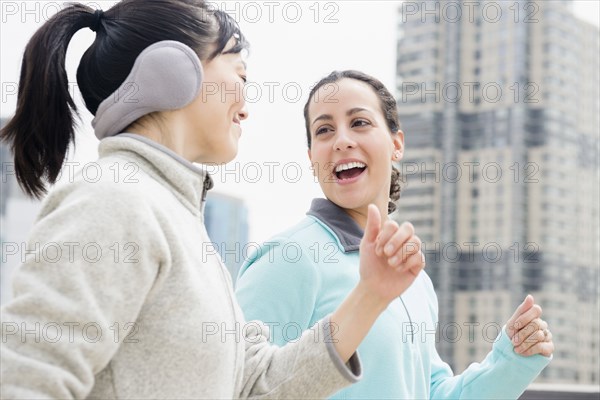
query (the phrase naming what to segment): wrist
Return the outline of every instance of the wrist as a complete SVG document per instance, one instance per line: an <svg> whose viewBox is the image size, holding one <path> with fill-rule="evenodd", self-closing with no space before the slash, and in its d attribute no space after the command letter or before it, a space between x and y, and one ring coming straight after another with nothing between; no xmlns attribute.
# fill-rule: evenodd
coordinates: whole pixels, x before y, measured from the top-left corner
<svg viewBox="0 0 600 400"><path fill-rule="evenodd" d="M370 288L361 280L358 284L353 291L359 303L364 310L372 312L378 315L382 313L386 308L389 304L391 300L387 299L381 295L376 291Z"/></svg>

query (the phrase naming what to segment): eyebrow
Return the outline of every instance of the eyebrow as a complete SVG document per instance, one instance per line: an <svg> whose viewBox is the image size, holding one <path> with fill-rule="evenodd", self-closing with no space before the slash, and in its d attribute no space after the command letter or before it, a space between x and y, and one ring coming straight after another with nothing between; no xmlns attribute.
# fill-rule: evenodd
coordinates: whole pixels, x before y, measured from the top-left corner
<svg viewBox="0 0 600 400"><path fill-rule="evenodd" d="M356 113L364 111L368 112L369 110L360 107L356 107L351 109L346 112L346 116L350 116ZM322 114L314 120L313 121L311 125L313 125L317 122L321 120L331 120L334 118L329 114Z"/></svg>

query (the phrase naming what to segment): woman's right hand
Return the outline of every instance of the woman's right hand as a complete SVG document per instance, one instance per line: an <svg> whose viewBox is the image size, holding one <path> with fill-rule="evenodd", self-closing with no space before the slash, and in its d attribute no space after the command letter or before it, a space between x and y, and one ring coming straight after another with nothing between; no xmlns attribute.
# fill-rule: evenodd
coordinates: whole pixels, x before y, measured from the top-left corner
<svg viewBox="0 0 600 400"><path fill-rule="evenodd" d="M413 282L425 264L424 257L421 251L421 241L414 233L414 229L410 223L405 223L400 226L394 221L386 221L382 228L379 210L372 203L368 208L368 213L364 236L360 245L360 281L343 302L331 315L331 333L335 340L335 348L344 362L348 361L379 316L387 307L389 303L404 292Z"/></svg>
<svg viewBox="0 0 600 400"><path fill-rule="evenodd" d="M382 226L380 211L375 205L371 204L368 208L367 220L364 235L360 245L360 270L361 280L360 284L364 286L370 294L387 306L393 300L404 292L414 281L425 265L425 259L421 249L421 240L415 235L413 226L408 221L399 226L394 220L387 220Z"/></svg>

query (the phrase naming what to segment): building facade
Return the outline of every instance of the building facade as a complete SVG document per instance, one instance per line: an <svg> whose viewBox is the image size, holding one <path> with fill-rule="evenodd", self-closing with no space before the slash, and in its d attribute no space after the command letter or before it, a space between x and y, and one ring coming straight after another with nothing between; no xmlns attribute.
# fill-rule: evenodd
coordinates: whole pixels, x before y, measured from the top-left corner
<svg viewBox="0 0 600 400"><path fill-rule="evenodd" d="M406 143L405 157L400 166L405 181L396 218L411 220L424 243L428 271L434 282L440 305L439 352L459 372L486 355L495 335L528 292L544 307L544 319L549 322L557 348L553 360L538 382L599 384L599 340L600 201L599 188L599 28L575 18L569 1L547 1L405 2L400 6L397 70L397 94L400 117Z"/></svg>

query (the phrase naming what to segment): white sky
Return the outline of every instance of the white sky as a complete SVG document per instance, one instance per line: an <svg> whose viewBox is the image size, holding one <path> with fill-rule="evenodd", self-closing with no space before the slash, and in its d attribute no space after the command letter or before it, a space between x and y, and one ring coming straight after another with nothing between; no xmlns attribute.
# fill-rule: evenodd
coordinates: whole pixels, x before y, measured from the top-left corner
<svg viewBox="0 0 600 400"><path fill-rule="evenodd" d="M244 123L238 158L227 167L233 172L227 175L215 174L215 190L244 198L249 210L250 240L259 242L297 222L305 213L312 198L322 195L311 174L307 157L302 110L312 84L335 69L359 69L380 79L394 93L395 78L397 9L400 1L326 1L272 2L272 7L263 2L233 2L213 1L217 7L232 10L242 29L252 46L248 64L248 78L252 83L248 91L250 117ZM8 117L14 112L22 52L29 39L38 27L62 6L63 2L1 1L2 9L0 39L0 77L2 88L1 116ZM83 163L95 160L97 143L90 126L91 116L83 107L78 90L73 89L84 121L73 160ZM94 39L94 33L84 28L72 40L67 59L70 82L76 82L75 73L79 58ZM575 13L599 26L599 1L575 1ZM110 8L117 1L85 2L93 7ZM261 177L257 177L255 165L260 166ZM273 97L269 98L269 86L273 87ZM299 8L298 22L292 22Z"/></svg>

